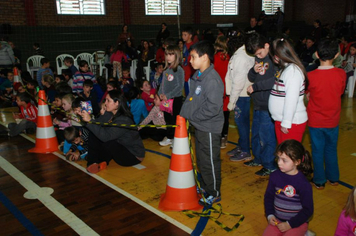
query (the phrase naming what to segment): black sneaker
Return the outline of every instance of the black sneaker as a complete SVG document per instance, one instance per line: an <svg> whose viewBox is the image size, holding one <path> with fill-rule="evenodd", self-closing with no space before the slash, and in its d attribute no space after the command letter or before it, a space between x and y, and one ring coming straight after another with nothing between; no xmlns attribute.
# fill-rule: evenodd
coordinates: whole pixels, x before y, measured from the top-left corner
<svg viewBox="0 0 356 236"><path fill-rule="evenodd" d="M231 150L226 153L228 156L233 156L237 154L241 153L241 148L242 147L238 146L237 147Z"/></svg>
<svg viewBox="0 0 356 236"><path fill-rule="evenodd" d="M248 161L243 163L245 165L243 166L252 167L259 167L263 165L255 162L253 161L255 160L250 160L252 161Z"/></svg>
<svg viewBox="0 0 356 236"><path fill-rule="evenodd" d="M317 188L319 190L323 190L325 187L325 183L321 184L316 183L312 180L311 182L313 186Z"/></svg>
<svg viewBox="0 0 356 236"><path fill-rule="evenodd" d="M255 173L257 176L264 178L269 177L270 174L276 170L271 170L263 167L263 168Z"/></svg>

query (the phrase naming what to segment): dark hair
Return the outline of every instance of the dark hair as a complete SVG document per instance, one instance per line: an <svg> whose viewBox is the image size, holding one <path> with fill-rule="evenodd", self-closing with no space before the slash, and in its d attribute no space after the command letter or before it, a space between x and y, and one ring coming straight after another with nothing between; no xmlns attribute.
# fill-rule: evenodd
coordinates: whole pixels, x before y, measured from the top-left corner
<svg viewBox="0 0 356 236"><path fill-rule="evenodd" d="M246 51L250 54L254 55L258 49L260 49L264 48L266 43L269 43L268 39L264 36L260 34L253 32L254 33L247 34L246 37L246 41L245 45L246 47Z"/></svg>
<svg viewBox="0 0 356 236"><path fill-rule="evenodd" d="M352 190L348 197L347 203L346 204L344 208L346 217L349 216L352 220L356 220L356 185Z"/></svg>
<svg viewBox="0 0 356 236"><path fill-rule="evenodd" d="M67 57L64 58L64 62L67 62L73 65L74 63L74 61L72 57L67 56Z"/></svg>
<svg viewBox="0 0 356 236"><path fill-rule="evenodd" d="M191 35L193 35L193 31L192 27L187 27L183 29L182 32L186 32Z"/></svg>
<svg viewBox="0 0 356 236"><path fill-rule="evenodd" d="M131 100L136 99L138 97L139 93L139 89L136 87L131 87L129 90L127 97L128 102L131 103Z"/></svg>
<svg viewBox="0 0 356 236"><path fill-rule="evenodd" d="M80 60L79 65L79 69L82 67L86 66L84 65L89 65L87 61L85 60Z"/></svg>
<svg viewBox="0 0 356 236"><path fill-rule="evenodd" d="M70 69L65 69L63 70L62 71L62 75L65 76L69 76L67 77L72 78L73 75Z"/></svg>
<svg viewBox="0 0 356 236"><path fill-rule="evenodd" d="M349 50L347 53L346 58L350 58L349 57L351 53L351 49L350 51L351 47L352 47L356 49L356 43L354 43L350 45Z"/></svg>
<svg viewBox="0 0 356 236"><path fill-rule="evenodd" d="M109 81L106 85L110 85L116 90L119 88L118 83L113 81Z"/></svg>
<svg viewBox="0 0 356 236"><path fill-rule="evenodd" d="M301 143L293 139L288 139L290 140L286 140L277 146L276 150L275 155L278 156L284 153L287 156L295 163L300 161L300 164L297 165L297 169L301 171L304 175L308 177L313 171L312 167L311 162L312 161L310 153L306 150L305 149Z"/></svg>
<svg viewBox="0 0 356 236"><path fill-rule="evenodd" d="M33 46L38 47L36 48L40 47L39 43L34 43Z"/></svg>
<svg viewBox="0 0 356 236"><path fill-rule="evenodd" d="M191 51L195 50L199 56L200 57L206 54L207 54L208 58L209 58L210 62L213 62L214 56L214 48L213 44L208 41L204 40L202 41L200 41L195 44L191 46L190 51Z"/></svg>
<svg viewBox="0 0 356 236"><path fill-rule="evenodd" d="M239 29L238 28L236 29L230 29L227 34L228 39L229 39L227 43L228 49L230 56L234 54L236 50L237 50L242 46L245 44L245 33Z"/></svg>
<svg viewBox="0 0 356 236"><path fill-rule="evenodd" d="M55 75L55 79L56 78L58 77L62 83L63 80L64 82L65 80L65 79L63 75Z"/></svg>
<svg viewBox="0 0 356 236"><path fill-rule="evenodd" d="M116 47L115 52L120 51L124 51L124 48L122 44L120 42Z"/></svg>
<svg viewBox="0 0 356 236"><path fill-rule="evenodd" d="M31 101L31 97L28 95L30 94L28 94L24 92L25 93L20 93L16 96L21 100L19 101L22 101L26 103L32 102Z"/></svg>
<svg viewBox="0 0 356 236"><path fill-rule="evenodd" d="M72 103L72 109L81 107L81 102L84 101L85 101L85 99L81 97L78 97L74 99Z"/></svg>
<svg viewBox="0 0 356 236"><path fill-rule="evenodd" d="M281 69L282 70L286 68L286 64L292 63L299 67L299 68L302 72L304 75L305 86L305 90L307 90L308 84L308 80L307 73L304 67L299 58L295 52L292 46L288 41L288 40L282 38L280 39L273 40L272 47L271 46L269 52L272 58L275 56L279 57L278 64Z"/></svg>
<svg viewBox="0 0 356 236"><path fill-rule="evenodd" d="M314 42L315 42L315 38L311 36L307 36L306 39L306 40L310 40Z"/></svg>
<svg viewBox="0 0 356 236"><path fill-rule="evenodd" d="M318 23L319 26L321 26L321 21L318 19L313 22Z"/></svg>
<svg viewBox="0 0 356 236"><path fill-rule="evenodd" d="M319 58L321 61L332 60L338 52L339 51L339 47L338 43L334 40L328 39L324 38L326 39L322 39L318 44L317 51Z"/></svg>
<svg viewBox="0 0 356 236"><path fill-rule="evenodd" d="M42 58L40 61L41 65L45 65L43 64L48 63L51 61L47 58Z"/></svg>
<svg viewBox="0 0 356 236"><path fill-rule="evenodd" d="M26 83L32 85L35 87L39 86L38 85L38 82L37 81L32 79L33 80L30 80Z"/></svg>
<svg viewBox="0 0 356 236"><path fill-rule="evenodd" d="M69 143L71 143L76 139L74 138L80 137L79 129L76 128L72 126L68 127L67 126L64 130L64 136L65 140Z"/></svg>
<svg viewBox="0 0 356 236"><path fill-rule="evenodd" d="M84 80L83 84L83 88L85 86L90 86L88 87L93 88L93 84L94 84L92 80L91 79L88 79Z"/></svg>
<svg viewBox="0 0 356 236"><path fill-rule="evenodd" d="M167 38L164 40L164 44L167 46L176 45L176 40L173 38Z"/></svg>
<svg viewBox="0 0 356 236"><path fill-rule="evenodd" d="M132 119L133 121L133 116L128 107L126 98L125 97L123 94L119 94L121 93L117 90L112 90L107 93L114 102L119 102L119 107L117 112L113 118L112 119L116 116L122 116L120 115L126 116Z"/></svg>
<svg viewBox="0 0 356 236"><path fill-rule="evenodd" d="M63 81L63 82L58 83L55 87L55 90L58 92L56 93L70 94L72 93L72 89L68 84L68 83Z"/></svg>
<svg viewBox="0 0 356 236"><path fill-rule="evenodd" d="M161 25L163 25L167 26L167 24L163 22Z"/></svg>
<svg viewBox="0 0 356 236"><path fill-rule="evenodd" d="M26 83L27 83L32 80L33 80L32 76L31 76L30 72L26 71L22 71L21 75L21 79Z"/></svg>
<svg viewBox="0 0 356 236"><path fill-rule="evenodd" d="M105 54L106 55L110 55L111 54L110 50L112 47L113 46L109 45L106 47Z"/></svg>

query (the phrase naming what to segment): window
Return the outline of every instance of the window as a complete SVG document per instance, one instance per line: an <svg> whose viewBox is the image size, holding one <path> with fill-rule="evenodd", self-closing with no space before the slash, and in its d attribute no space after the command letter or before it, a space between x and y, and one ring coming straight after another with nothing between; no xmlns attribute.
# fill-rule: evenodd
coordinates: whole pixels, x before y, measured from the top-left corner
<svg viewBox="0 0 356 236"><path fill-rule="evenodd" d="M177 15L177 10L179 15L180 13L180 0L145 0L145 9L146 15Z"/></svg>
<svg viewBox="0 0 356 236"><path fill-rule="evenodd" d="M211 0L211 15L238 15L238 0Z"/></svg>
<svg viewBox="0 0 356 236"><path fill-rule="evenodd" d="M74 15L105 15L104 0L56 0L57 9L57 13L59 14Z"/></svg>
<svg viewBox="0 0 356 236"><path fill-rule="evenodd" d="M277 8L280 7L281 11L284 12L284 0L262 0L262 10L264 10L266 15L273 15L277 12Z"/></svg>

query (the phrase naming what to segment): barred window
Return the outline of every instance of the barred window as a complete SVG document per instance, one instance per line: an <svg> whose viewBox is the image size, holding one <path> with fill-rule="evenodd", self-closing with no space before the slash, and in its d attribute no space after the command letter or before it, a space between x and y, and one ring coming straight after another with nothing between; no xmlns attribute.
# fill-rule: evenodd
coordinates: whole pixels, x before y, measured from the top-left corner
<svg viewBox="0 0 356 236"><path fill-rule="evenodd" d="M238 15L238 0L211 0L211 15Z"/></svg>
<svg viewBox="0 0 356 236"><path fill-rule="evenodd" d="M284 0L262 0L262 10L264 10L266 15L273 15L277 12L277 8L280 7L281 11L284 12Z"/></svg>
<svg viewBox="0 0 356 236"><path fill-rule="evenodd" d="M70 15L105 15L105 8L104 6L105 0L56 0L57 12L57 14Z"/></svg>
<svg viewBox="0 0 356 236"><path fill-rule="evenodd" d="M180 16L180 0L145 0L145 11L146 15L177 15L177 11Z"/></svg>

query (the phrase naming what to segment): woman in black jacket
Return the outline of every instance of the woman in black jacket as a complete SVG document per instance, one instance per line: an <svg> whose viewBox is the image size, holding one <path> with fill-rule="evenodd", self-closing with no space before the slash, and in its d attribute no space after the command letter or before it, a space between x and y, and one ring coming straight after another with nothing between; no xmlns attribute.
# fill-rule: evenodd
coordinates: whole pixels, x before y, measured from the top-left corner
<svg viewBox="0 0 356 236"><path fill-rule="evenodd" d="M87 171L91 173L96 173L105 168L113 158L117 164L123 166L132 166L141 163L145 155L145 149L137 128L121 127L120 126L100 125L88 123L86 127L91 131L89 135L89 146L87 160ZM108 92L105 101L105 105L106 109L105 113L95 120L91 119L90 115L85 111L82 112L83 121L87 122L92 121L104 123L121 124L134 124L132 115L127 105L126 99L116 89Z"/></svg>

